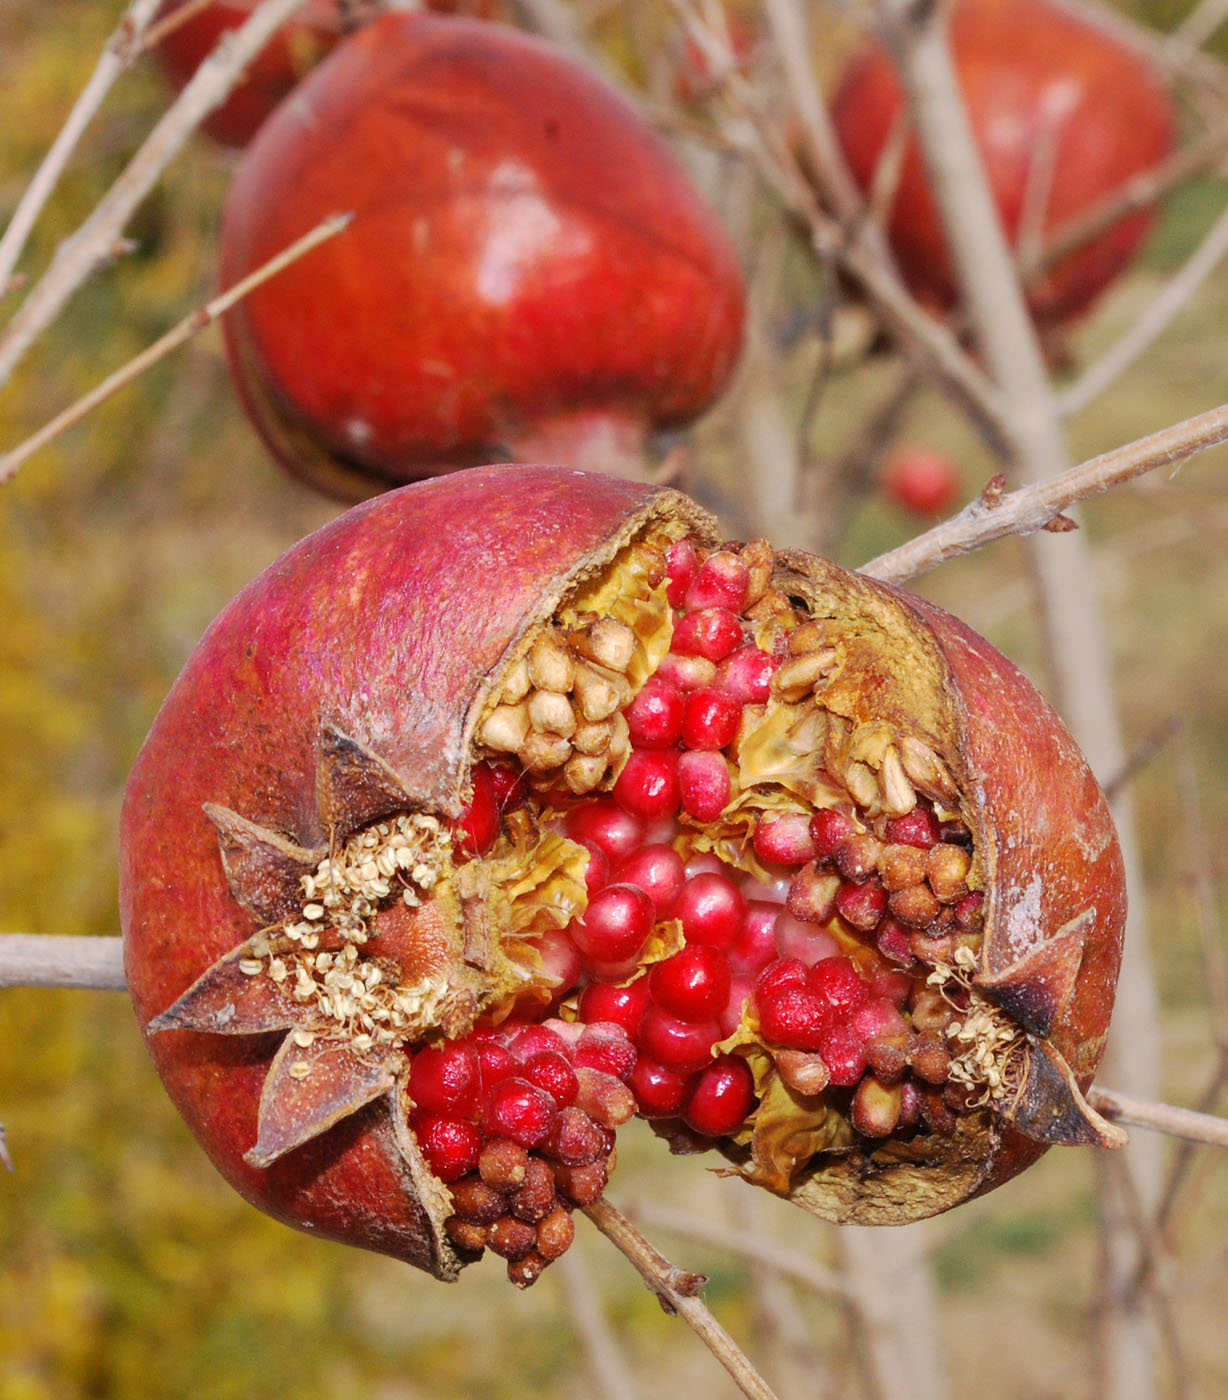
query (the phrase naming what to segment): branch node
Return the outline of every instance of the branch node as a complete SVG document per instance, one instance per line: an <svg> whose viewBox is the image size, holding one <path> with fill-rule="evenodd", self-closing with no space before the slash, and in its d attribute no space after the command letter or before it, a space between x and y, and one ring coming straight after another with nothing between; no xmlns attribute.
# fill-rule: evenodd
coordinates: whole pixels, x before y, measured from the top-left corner
<svg viewBox="0 0 1228 1400"><path fill-rule="evenodd" d="M984 486L980 494L980 503L990 509L998 507L1001 503L1005 494L1007 482L1005 474L999 473L989 479Z"/></svg>
<svg viewBox="0 0 1228 1400"><path fill-rule="evenodd" d="M1056 533L1067 533L1078 529L1079 525L1074 519L1060 513L1046 522L1042 528L1045 532Z"/></svg>

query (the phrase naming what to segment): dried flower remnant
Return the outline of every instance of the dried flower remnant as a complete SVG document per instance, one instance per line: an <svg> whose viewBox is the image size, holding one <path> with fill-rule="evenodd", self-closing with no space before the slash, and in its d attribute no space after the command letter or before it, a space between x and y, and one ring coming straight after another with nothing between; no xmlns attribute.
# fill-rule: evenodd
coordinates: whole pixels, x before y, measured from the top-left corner
<svg viewBox="0 0 1228 1400"><path fill-rule="evenodd" d="M680 493L546 468L521 468L513 502L493 467L406 488L358 508L296 547L224 611L184 670L137 762L125 801L123 895L128 979L155 1060L172 1096L223 1172L251 1200L292 1225L404 1258L445 1278L488 1249L523 1287L568 1246L572 1211L600 1197L614 1163L616 1128L638 1114L678 1151L716 1150L726 1167L828 1219L891 1223L935 1213L1009 1178L1054 1142L1116 1144L1121 1138L1082 1098L1104 1044L1125 909L1120 860L1104 801L1066 732L1025 680L985 642L930 605L802 554L721 541L713 520Z"/></svg>

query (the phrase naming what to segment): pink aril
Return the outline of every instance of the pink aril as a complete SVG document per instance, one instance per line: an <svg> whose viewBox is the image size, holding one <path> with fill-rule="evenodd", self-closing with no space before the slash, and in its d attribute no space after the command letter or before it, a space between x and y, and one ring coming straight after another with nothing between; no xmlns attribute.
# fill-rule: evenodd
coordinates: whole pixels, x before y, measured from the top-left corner
<svg viewBox="0 0 1228 1400"><path fill-rule="evenodd" d="M747 915L747 901L735 883L723 874L699 873L686 881L679 900L677 915L681 921L685 939L688 944L703 944L721 948L730 948L742 930Z"/></svg>
<svg viewBox="0 0 1228 1400"><path fill-rule="evenodd" d="M535 1055L545 1052L567 1053L569 1046L568 1042L550 1027L540 1023L535 1023L511 1028L505 1023L504 1029L509 1032L508 1047L514 1056L525 1063Z"/></svg>
<svg viewBox="0 0 1228 1400"><path fill-rule="evenodd" d="M839 876L822 869L816 861L800 869L791 884L786 902L787 911L794 917L804 922L820 925L828 923L837 911L838 896L842 886Z"/></svg>
<svg viewBox="0 0 1228 1400"><path fill-rule="evenodd" d="M624 712L631 744L637 749L669 748L676 744L682 735L684 708L684 693L676 684L658 673L649 677Z"/></svg>
<svg viewBox="0 0 1228 1400"><path fill-rule="evenodd" d="M500 812L489 764L478 763L470 771L472 791L460 815L450 826L461 851L470 856L485 855L491 850L500 833Z"/></svg>
<svg viewBox="0 0 1228 1400"><path fill-rule="evenodd" d="M673 608L682 608L687 593L699 567L698 556L694 545L688 537L671 544L666 557L667 583L667 599Z"/></svg>
<svg viewBox="0 0 1228 1400"><path fill-rule="evenodd" d="M911 946L911 931L889 915L879 922L874 931L876 948L888 961L901 967L907 967L913 965L914 957Z"/></svg>
<svg viewBox="0 0 1228 1400"><path fill-rule="evenodd" d="M787 986L805 986L807 974L807 964L793 956L782 956L768 964L755 981L755 994L757 1000L773 996L780 989Z"/></svg>
<svg viewBox="0 0 1228 1400"><path fill-rule="evenodd" d="M785 905L792 882L792 874L787 872L766 882L749 875L744 876L739 883L748 900L771 904L778 910Z"/></svg>
<svg viewBox="0 0 1228 1400"><path fill-rule="evenodd" d="M667 958L652 965L647 976L652 1002L685 1021L710 1021L725 1009L729 997L731 978L729 961L719 949L701 944L689 945Z"/></svg>
<svg viewBox="0 0 1228 1400"><path fill-rule="evenodd" d="M686 614L677 622L672 639L672 651L684 655L697 655L715 663L724 659L742 644L744 637L743 624L736 614L725 608L707 608Z"/></svg>
<svg viewBox="0 0 1228 1400"><path fill-rule="evenodd" d="M735 973L731 978L729 996L725 1006L718 1017L721 1038L727 1037L735 1032L741 1023L745 1003L754 995L754 973Z"/></svg>
<svg viewBox="0 0 1228 1400"><path fill-rule="evenodd" d="M727 876L732 874L731 868L725 865L718 856L710 852L699 852L691 856L687 861L685 867L685 873L687 880L691 880L697 875L703 873L714 873Z"/></svg>
<svg viewBox="0 0 1228 1400"><path fill-rule="evenodd" d="M821 1035L830 1024L830 1010L820 996L804 982L772 987L765 991L762 986L756 989L755 997L761 1035L768 1043L804 1050L818 1050Z"/></svg>
<svg viewBox="0 0 1228 1400"><path fill-rule="evenodd" d="M594 1022L587 1025L576 1043L573 1056L576 1066L597 1070L624 1081L628 1079L637 1057L636 1047L620 1024L607 1022Z"/></svg>
<svg viewBox="0 0 1228 1400"><path fill-rule="evenodd" d="M716 820L729 802L732 792L732 782L727 761L721 752L713 750L691 750L680 754L677 766L678 788L683 811L700 823Z"/></svg>
<svg viewBox="0 0 1228 1400"><path fill-rule="evenodd" d="M911 1032L909 1025L895 1002L882 996L872 995L853 1009L849 1017L849 1024L864 1042L900 1037L907 1038Z"/></svg>
<svg viewBox="0 0 1228 1400"><path fill-rule="evenodd" d="M549 929L543 932L536 941L535 946L541 959L543 972L556 988L556 996L564 995L577 985L580 979L583 965L579 950L566 930Z"/></svg>
<svg viewBox="0 0 1228 1400"><path fill-rule="evenodd" d="M615 867L613 878L616 882L633 884L643 890L654 903L657 921L673 917L686 876L682 859L671 846L663 844L645 846Z"/></svg>
<svg viewBox="0 0 1228 1400"><path fill-rule="evenodd" d="M796 919L786 911L781 913L776 920L774 932L777 950L780 956L799 960L803 965L808 966L839 951L837 940L826 930L816 924Z"/></svg>
<svg viewBox="0 0 1228 1400"><path fill-rule="evenodd" d="M682 1020L655 1004L649 1004L639 1029L638 1044L641 1053L667 1067L684 1074L699 1070L711 1060L711 1048L721 1036L717 1020L695 1022Z"/></svg>
<svg viewBox="0 0 1228 1400"><path fill-rule="evenodd" d="M699 1074L684 1114L684 1121L695 1131L710 1137L729 1136L738 1130L755 1104L754 1080L746 1061L738 1056L722 1055Z"/></svg>
<svg viewBox="0 0 1228 1400"><path fill-rule="evenodd" d="M755 976L779 955L776 938L776 924L781 911L778 904L750 898L741 930L729 948L729 963L735 971Z"/></svg>
<svg viewBox="0 0 1228 1400"><path fill-rule="evenodd" d="M867 983L860 975L851 959L845 956L833 956L816 962L808 969L807 984L819 995L835 1014L843 1019L866 1001L869 991Z"/></svg>
<svg viewBox="0 0 1228 1400"><path fill-rule="evenodd" d="M580 1021L586 1023L608 1022L620 1026L633 1040L649 1000L647 977L640 977L633 982L623 986L595 982L588 985L581 994L578 1003L578 1016Z"/></svg>
<svg viewBox="0 0 1228 1400"><path fill-rule="evenodd" d="M590 897L610 881L610 859L602 848L590 840L576 840L587 851L589 856L584 875L586 888Z"/></svg>
<svg viewBox="0 0 1228 1400"><path fill-rule="evenodd" d="M715 663L705 657L695 654L682 654L670 651L662 660L655 675L685 693L699 687L713 684L717 670Z"/></svg>
<svg viewBox="0 0 1228 1400"><path fill-rule="evenodd" d="M682 607L687 613L717 607L726 609L736 614L741 612L746 603L750 581L749 568L743 559L729 551L719 550L710 554L700 565L685 595Z"/></svg>
<svg viewBox="0 0 1228 1400"><path fill-rule="evenodd" d="M884 840L889 843L899 843L926 849L938 843L940 832L939 823L931 810L919 804L911 812L890 819L885 826Z"/></svg>
<svg viewBox="0 0 1228 1400"><path fill-rule="evenodd" d="M659 750L632 750L612 789L613 800L625 811L645 822L671 816L678 811L680 800L679 777L679 755L675 749Z"/></svg>
<svg viewBox="0 0 1228 1400"><path fill-rule="evenodd" d="M475 1047L479 1062L482 1094L487 1095L496 1084L518 1072L519 1062L505 1045L493 1039L476 1041Z"/></svg>
<svg viewBox="0 0 1228 1400"><path fill-rule="evenodd" d="M578 1092L578 1082L575 1070L566 1055L556 1050L543 1050L526 1059L523 1068L523 1076L528 1082L545 1091L561 1109L574 1103Z"/></svg>
<svg viewBox="0 0 1228 1400"><path fill-rule="evenodd" d="M781 663L781 658L761 650L752 642L738 648L718 664L714 683L728 693L742 705L766 703L770 695L770 684L772 676Z"/></svg>
<svg viewBox="0 0 1228 1400"><path fill-rule="evenodd" d="M628 884L611 884L599 891L590 902L582 918L573 920L567 927L571 937L586 960L608 963L634 957L641 951L648 938L655 920L655 909L649 896L637 886Z"/></svg>
<svg viewBox="0 0 1228 1400"><path fill-rule="evenodd" d="M796 812L760 820L753 835L753 849L760 860L771 864L799 866L814 860L817 852L810 830L811 819L808 814Z"/></svg>
<svg viewBox="0 0 1228 1400"><path fill-rule="evenodd" d="M870 881L863 884L843 883L836 896L836 908L841 917L855 929L864 933L872 932L887 910L888 893L876 882Z"/></svg>
<svg viewBox="0 0 1228 1400"><path fill-rule="evenodd" d="M831 859L846 839L858 829L850 817L834 809L823 809L810 818L810 833L815 846L817 859Z"/></svg>
<svg viewBox="0 0 1228 1400"><path fill-rule="evenodd" d="M833 1084L844 1086L854 1085L866 1071L867 1063L864 1042L849 1024L837 1021L825 1029L821 1035L817 1047L828 1069Z"/></svg>
<svg viewBox="0 0 1228 1400"><path fill-rule="evenodd" d="M484 1136L474 1123L454 1117L424 1110L417 1110L410 1115L410 1124L420 1147L432 1171L444 1183L453 1183L477 1167Z"/></svg>
<svg viewBox="0 0 1228 1400"><path fill-rule="evenodd" d="M742 712L742 705L727 692L714 687L700 687L685 696L681 737L685 747L694 750L721 750L732 744L738 733Z"/></svg>
<svg viewBox="0 0 1228 1400"><path fill-rule="evenodd" d="M564 824L565 834L571 839L593 844L605 853L610 861L616 862L629 855L643 844L644 828L639 819L620 807L611 798L603 798L588 806L577 807L569 813Z"/></svg>

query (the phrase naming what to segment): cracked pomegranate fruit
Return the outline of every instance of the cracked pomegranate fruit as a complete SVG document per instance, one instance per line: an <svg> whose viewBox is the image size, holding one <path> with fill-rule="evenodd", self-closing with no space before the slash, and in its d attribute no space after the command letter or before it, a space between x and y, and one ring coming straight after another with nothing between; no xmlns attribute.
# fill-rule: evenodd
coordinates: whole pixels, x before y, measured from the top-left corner
<svg viewBox="0 0 1228 1400"><path fill-rule="evenodd" d="M737 260L721 228L663 142L601 78L550 46L500 25L422 14L388 13L345 41L262 129L235 173L222 234L222 280L233 284L338 208L355 211L350 228L252 293L226 319L232 375L252 421L281 463L323 489L353 499L394 483L510 456L633 475L642 472L645 434L696 417L722 387L739 348L745 298Z"/></svg>
<svg viewBox="0 0 1228 1400"><path fill-rule="evenodd" d="M1175 111L1160 78L1145 57L1087 17L1053 0L960 0L951 12L950 38L960 86L1007 238L1024 259L1042 253L1054 234L1123 189L1132 178L1158 164L1174 147ZM1135 208L1029 279L1025 290L1039 325L1055 326L1084 311L1129 262L1151 227L1152 212ZM856 57L841 81L833 102L833 120L851 172L864 190L869 190L904 108L903 91L893 62L881 44L871 43ZM959 294L916 140L909 138L889 206L888 233L901 273L917 297L946 310Z"/></svg>
<svg viewBox="0 0 1228 1400"><path fill-rule="evenodd" d="M715 1151L728 1169L835 1221L898 1222L933 1214L1007 1179L1053 1143L1117 1144L1121 1137L1083 1099L1106 1035L1125 912L1120 856L1104 799L1061 723L1016 669L974 633L928 603L801 553L722 541L713 519L680 493L555 468L496 466L414 484L361 505L295 547L240 594L211 627L164 704L129 780L122 820L122 908L128 981L151 1052L175 1103L223 1173L253 1203L299 1228L397 1256L447 1279L488 1248L523 1286L569 1246L573 1212L602 1194L614 1163L616 1129L639 1115L680 1152Z"/></svg>

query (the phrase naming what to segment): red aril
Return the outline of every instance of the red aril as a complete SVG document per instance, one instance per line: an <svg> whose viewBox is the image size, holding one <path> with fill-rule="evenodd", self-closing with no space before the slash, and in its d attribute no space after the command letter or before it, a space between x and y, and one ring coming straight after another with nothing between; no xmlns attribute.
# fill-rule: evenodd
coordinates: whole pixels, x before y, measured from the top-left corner
<svg viewBox="0 0 1228 1400"><path fill-rule="evenodd" d="M651 899L643 890L632 884L612 884L606 886L592 898L583 917L570 925L571 935L582 954L591 961L614 963L636 956L647 941L655 919L655 913Z"/></svg>
<svg viewBox="0 0 1228 1400"><path fill-rule="evenodd" d="M946 453L918 444L904 444L892 450L883 462L879 477L882 490L889 500L904 509L918 515L927 516L945 514L954 508L963 490L959 467Z"/></svg>
<svg viewBox="0 0 1228 1400"><path fill-rule="evenodd" d="M729 959L716 948L700 944L689 945L670 957L651 966L648 979L649 989L653 1001L668 1012L686 1021L710 1021L725 1009L729 997L731 982Z"/></svg>

